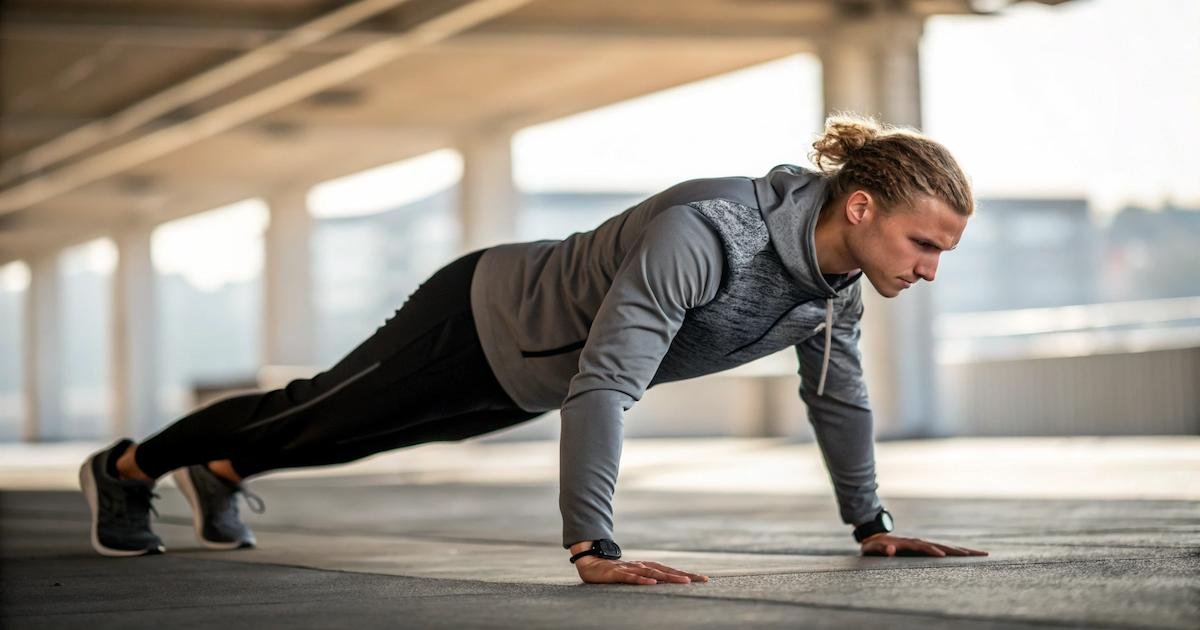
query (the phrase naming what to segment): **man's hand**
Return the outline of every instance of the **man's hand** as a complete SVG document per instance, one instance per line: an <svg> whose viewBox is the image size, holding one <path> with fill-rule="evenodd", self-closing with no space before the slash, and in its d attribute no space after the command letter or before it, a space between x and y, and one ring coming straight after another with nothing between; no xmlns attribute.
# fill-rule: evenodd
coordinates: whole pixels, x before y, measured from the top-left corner
<svg viewBox="0 0 1200 630"><path fill-rule="evenodd" d="M959 556L987 556L988 552L961 547L936 543L916 538L909 538L897 536L887 533L878 533L867 538L861 544L862 556L928 556L943 557L948 555Z"/></svg>
<svg viewBox="0 0 1200 630"><path fill-rule="evenodd" d="M684 583L709 581L706 576L680 571L657 562L643 561L608 560L594 556L586 556L577 560L575 565L582 580L586 583L608 583L655 584L659 582Z"/></svg>

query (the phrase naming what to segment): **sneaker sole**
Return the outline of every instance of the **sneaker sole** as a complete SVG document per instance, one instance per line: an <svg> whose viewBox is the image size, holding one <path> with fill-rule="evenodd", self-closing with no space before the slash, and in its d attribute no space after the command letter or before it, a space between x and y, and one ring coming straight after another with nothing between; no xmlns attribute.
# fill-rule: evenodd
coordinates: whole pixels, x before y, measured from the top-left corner
<svg viewBox="0 0 1200 630"><path fill-rule="evenodd" d="M91 455L81 467L79 476L81 488L85 496L91 512L91 524L90 541L94 550L102 555L112 557L129 557L165 553L165 547L161 545L155 547L138 550L125 550L110 548L102 544L98 537L98 495L96 483L92 470L92 463L96 455Z"/></svg>
<svg viewBox="0 0 1200 630"><path fill-rule="evenodd" d="M206 548L218 550L229 550L254 547L254 543L246 541L220 542L211 541L204 538L203 531L203 520L197 491L187 468L183 467L176 470L172 473L172 477L191 508L193 516L193 527L197 541Z"/></svg>

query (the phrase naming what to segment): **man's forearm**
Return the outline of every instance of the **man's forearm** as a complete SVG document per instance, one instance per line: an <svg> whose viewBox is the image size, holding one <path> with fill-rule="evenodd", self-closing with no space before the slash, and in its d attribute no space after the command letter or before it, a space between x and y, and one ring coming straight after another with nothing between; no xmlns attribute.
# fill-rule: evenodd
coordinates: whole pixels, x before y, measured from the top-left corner
<svg viewBox="0 0 1200 630"><path fill-rule="evenodd" d="M563 405L560 441L560 486L559 503L563 521L563 546L567 547L578 541L613 538L612 498L615 491L623 440L623 410L631 397L615 390L592 390L570 399Z"/></svg>
<svg viewBox="0 0 1200 630"><path fill-rule="evenodd" d="M817 440L838 500L840 514L844 522L851 525L871 520L882 506L876 493L877 485L875 474L872 417L870 409L806 391L804 397Z"/></svg>

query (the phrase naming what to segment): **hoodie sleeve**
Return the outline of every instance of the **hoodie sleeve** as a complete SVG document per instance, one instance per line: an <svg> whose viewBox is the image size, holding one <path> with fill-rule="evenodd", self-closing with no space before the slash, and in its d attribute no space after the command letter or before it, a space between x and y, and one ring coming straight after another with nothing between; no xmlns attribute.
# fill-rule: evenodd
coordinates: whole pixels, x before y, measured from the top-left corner
<svg viewBox="0 0 1200 630"><path fill-rule="evenodd" d="M801 380L800 396L807 406L809 420L812 425L836 494L841 518L846 524L858 524L871 519L882 508L876 490L873 444L873 418L868 399L858 344L861 332L860 322L863 311L860 282L855 282L846 293L845 301L833 323L828 352L828 366L822 393L818 394L825 353L826 334L817 334L796 345Z"/></svg>
<svg viewBox="0 0 1200 630"><path fill-rule="evenodd" d="M622 448L624 412L642 397L689 310L716 297L725 257L718 235L691 208L673 205L648 222L623 259L593 321L561 411L559 504L563 520L563 548L580 541L613 538L612 502Z"/></svg>

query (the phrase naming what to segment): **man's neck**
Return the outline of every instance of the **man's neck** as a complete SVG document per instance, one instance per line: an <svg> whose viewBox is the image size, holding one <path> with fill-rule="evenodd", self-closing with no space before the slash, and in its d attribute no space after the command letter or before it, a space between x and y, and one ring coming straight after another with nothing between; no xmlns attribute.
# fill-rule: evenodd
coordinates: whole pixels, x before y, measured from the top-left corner
<svg viewBox="0 0 1200 630"><path fill-rule="evenodd" d="M852 273L858 271L857 265L849 255L841 236L842 231L836 221L836 217L831 213L823 211L814 230L814 244L820 274L835 275Z"/></svg>

